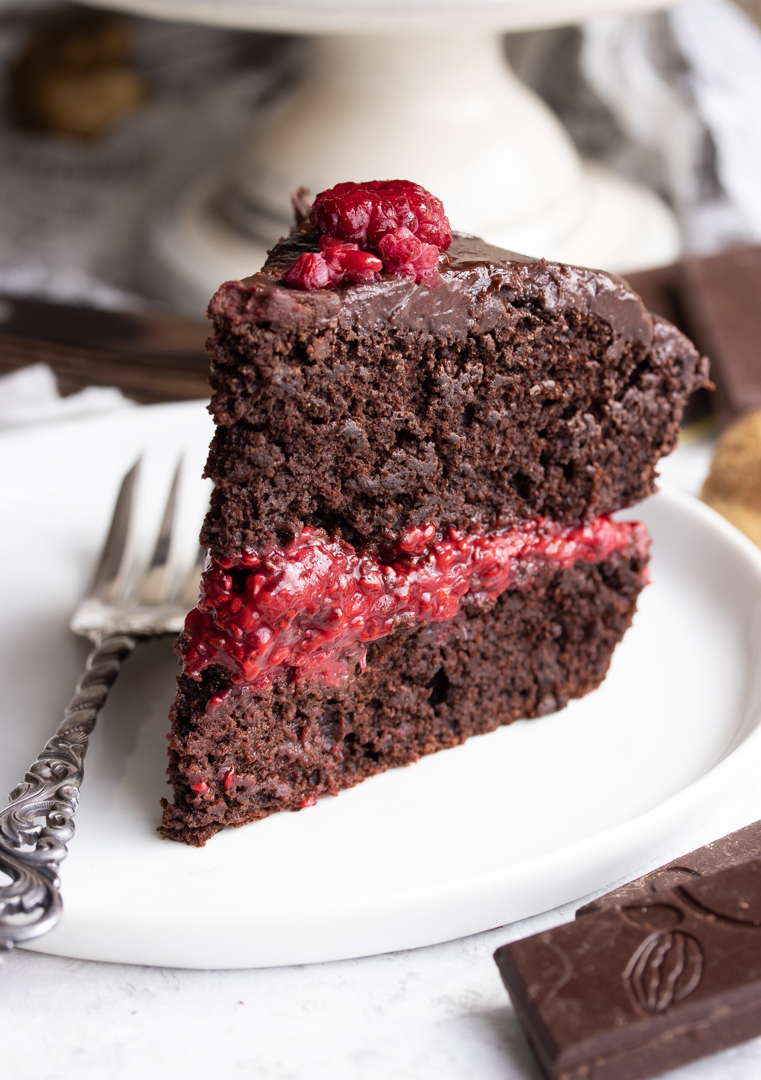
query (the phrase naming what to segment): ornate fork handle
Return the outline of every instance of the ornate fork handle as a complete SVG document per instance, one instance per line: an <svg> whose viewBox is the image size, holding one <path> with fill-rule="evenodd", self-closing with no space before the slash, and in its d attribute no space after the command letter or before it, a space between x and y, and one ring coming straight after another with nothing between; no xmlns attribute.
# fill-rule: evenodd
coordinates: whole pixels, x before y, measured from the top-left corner
<svg viewBox="0 0 761 1080"><path fill-rule="evenodd" d="M58 923L62 913L58 873L59 864L67 854L67 844L74 834L74 820L83 774L83 763L90 735L123 661L133 651L137 638L124 634L112 634L99 641L88 657L86 667L60 725L20 784L10 793L8 805L0 811L0 874L10 878L10 884L0 884L0 949L9 950L16 944L44 935Z"/></svg>

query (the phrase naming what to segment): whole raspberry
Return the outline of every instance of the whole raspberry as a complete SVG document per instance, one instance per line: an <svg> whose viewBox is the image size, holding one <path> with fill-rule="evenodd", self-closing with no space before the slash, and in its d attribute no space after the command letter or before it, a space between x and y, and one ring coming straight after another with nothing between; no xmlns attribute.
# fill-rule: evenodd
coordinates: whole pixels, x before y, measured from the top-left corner
<svg viewBox="0 0 761 1080"><path fill-rule="evenodd" d="M447 250L451 242L451 229L441 201L419 185L403 180L340 184L317 195L310 214L310 221L318 235L355 243L361 248L380 254L386 268L392 273L419 281L432 277L440 252ZM387 264L381 244L389 234L397 235L397 241L386 247L393 264ZM405 245L411 256L403 260L401 253ZM420 244L419 250L411 241L410 237ZM431 252L425 248L434 248L436 260Z"/></svg>

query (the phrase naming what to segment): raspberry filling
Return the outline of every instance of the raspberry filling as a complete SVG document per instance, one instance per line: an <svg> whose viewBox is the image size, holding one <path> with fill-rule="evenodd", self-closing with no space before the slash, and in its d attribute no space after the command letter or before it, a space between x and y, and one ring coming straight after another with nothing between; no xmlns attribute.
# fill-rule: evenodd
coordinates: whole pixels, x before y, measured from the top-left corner
<svg viewBox="0 0 761 1080"><path fill-rule="evenodd" d="M581 527L563 527L541 518L485 534L463 533L451 527L438 536L433 525L408 528L401 537L360 555L343 539L332 539L309 527L283 548L274 548L265 554L245 553L236 560L209 557L202 579L199 606L187 616L182 654L185 673L197 679L212 664L228 670L232 683L261 690L288 674L297 679L339 686L358 663L363 671L367 644L400 628L451 620L463 603L485 608L509 587L528 588L543 565L566 569L578 563L600 563L613 553L631 549L644 557L650 544L647 531L641 523L618 522L604 515Z"/></svg>
<svg viewBox="0 0 761 1080"><path fill-rule="evenodd" d="M364 284L377 280L380 270L432 287L438 282L438 262L440 254L450 246L452 237L451 229L441 201L419 185L402 180L341 183L316 195L310 214L310 222L320 240L320 251L302 253L283 277L284 283L306 291L339 285L343 280L350 284Z"/></svg>

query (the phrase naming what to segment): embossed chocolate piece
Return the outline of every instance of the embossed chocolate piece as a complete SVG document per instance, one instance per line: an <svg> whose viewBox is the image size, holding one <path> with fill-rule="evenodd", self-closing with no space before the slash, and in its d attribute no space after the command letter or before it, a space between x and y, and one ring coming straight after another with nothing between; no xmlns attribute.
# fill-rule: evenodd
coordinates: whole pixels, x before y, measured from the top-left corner
<svg viewBox="0 0 761 1080"><path fill-rule="evenodd" d="M694 938L679 931L650 933L637 948L627 964L623 977L632 998L640 1010L650 1013L660 1013L687 997L699 983L703 969L703 953L699 944Z"/></svg>
<svg viewBox="0 0 761 1080"><path fill-rule="evenodd" d="M681 890L694 904L699 906L708 915L747 927L761 928L761 859L729 869L721 874L687 883Z"/></svg>
<svg viewBox="0 0 761 1080"><path fill-rule="evenodd" d="M643 1080L761 1034L761 858L705 877L695 875L688 883L643 898L637 903L603 908L571 923L500 948L494 955L502 978L538 1058L551 1080Z"/></svg>
<svg viewBox="0 0 761 1080"><path fill-rule="evenodd" d="M702 877L761 858L761 821L751 824L674 860L596 899L578 910L576 918L604 908L635 902L644 896L681 885Z"/></svg>

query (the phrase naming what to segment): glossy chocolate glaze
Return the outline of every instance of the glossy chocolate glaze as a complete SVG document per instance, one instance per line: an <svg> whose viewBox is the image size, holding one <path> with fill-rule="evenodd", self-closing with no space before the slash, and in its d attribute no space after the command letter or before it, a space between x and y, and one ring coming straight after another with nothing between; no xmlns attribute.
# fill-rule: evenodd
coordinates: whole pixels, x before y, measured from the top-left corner
<svg viewBox="0 0 761 1080"><path fill-rule="evenodd" d="M628 340L651 346L654 321L640 299L623 279L603 272L533 259L491 245L476 237L456 232L449 250L441 258L441 283L431 290L385 273L378 283L306 292L283 285L280 279L302 252L318 250L317 237L307 222L297 227L273 249L262 271L240 282L246 316L278 325L308 329L360 326L372 331L386 327L410 329L454 340L493 330L504 317L505 303L519 298L521 303L554 315L573 308L582 315L595 314L607 322L614 332L608 352L611 359L617 359Z"/></svg>

